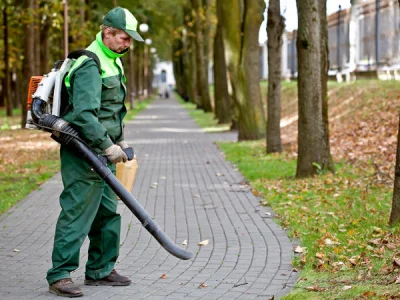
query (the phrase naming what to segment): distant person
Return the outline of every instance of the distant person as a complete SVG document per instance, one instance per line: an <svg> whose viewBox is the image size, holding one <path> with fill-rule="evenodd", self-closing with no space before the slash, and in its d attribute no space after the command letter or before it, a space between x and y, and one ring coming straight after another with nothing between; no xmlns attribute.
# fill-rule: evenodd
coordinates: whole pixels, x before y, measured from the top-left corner
<svg viewBox="0 0 400 300"><path fill-rule="evenodd" d="M117 211L117 196L83 158L61 145L61 172L64 188L60 196L61 210L56 227L52 257L52 268L46 273L50 292L63 297L79 297L84 294L79 287L73 283L70 273L78 268L80 248L88 235L90 242L84 284L95 286L124 286L132 284L130 279L117 273L114 268L119 254L121 218ZM105 15L101 30L87 49L99 57L102 72L100 76L96 61L86 56L79 57L66 77L65 82L69 96L69 109L63 118L74 126L88 145L96 152L107 156L110 168L115 175L115 163L128 160L123 149L130 147L124 140L123 119L126 114L125 101L126 93L123 66L120 58L128 51L133 39L143 41L137 31L138 22L128 10L117 6Z"/></svg>

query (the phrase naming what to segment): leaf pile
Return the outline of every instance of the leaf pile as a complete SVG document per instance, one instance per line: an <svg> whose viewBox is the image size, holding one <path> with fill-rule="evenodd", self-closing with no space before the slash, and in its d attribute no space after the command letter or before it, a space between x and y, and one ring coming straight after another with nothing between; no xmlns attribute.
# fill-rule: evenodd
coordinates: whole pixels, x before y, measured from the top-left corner
<svg viewBox="0 0 400 300"><path fill-rule="evenodd" d="M328 95L329 99L329 116L331 152L335 161L346 160L356 165L360 165L364 168L369 167L373 168L375 177L378 181L389 182L393 177L397 143L397 132L399 124L400 90L397 81L362 80L346 84L330 83ZM282 137L285 147L293 156L297 156L297 101L292 87L287 95L284 88L282 96L282 124L288 124L282 128Z"/></svg>
<svg viewBox="0 0 400 300"><path fill-rule="evenodd" d="M51 159L58 159L58 144L50 138L50 133L41 132L36 130L0 130L0 172L4 172L10 165L17 167L33 161Z"/></svg>

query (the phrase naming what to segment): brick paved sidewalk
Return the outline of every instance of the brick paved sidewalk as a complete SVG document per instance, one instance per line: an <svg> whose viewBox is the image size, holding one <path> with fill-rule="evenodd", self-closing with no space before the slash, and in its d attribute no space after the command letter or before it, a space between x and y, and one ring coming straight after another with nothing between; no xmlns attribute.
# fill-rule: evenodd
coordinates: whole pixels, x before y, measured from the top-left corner
<svg viewBox="0 0 400 300"><path fill-rule="evenodd" d="M195 254L191 260L182 261L168 254L144 228L121 201L118 208L122 216L121 248L117 268L122 274L130 276L134 284L127 287L91 287L83 285L84 265L87 259L87 240L81 250L81 267L71 275L73 280L82 287L86 298L101 299L263 299L278 298L289 291L295 280L296 276L291 267L293 248L284 231L276 225L267 212L271 211L259 205L260 200L253 195L243 178L231 164L226 162L215 144L215 140L236 140L236 133L205 134L190 118L185 109L173 97L169 99L158 99L126 126L125 138L135 149L138 158L139 170L133 191L134 196L156 220L161 227L178 246L187 239L187 249ZM57 174L15 207L0 217L0 299L61 299L49 293L45 275L51 264L51 254L55 224L59 212L58 197L62 189L61 177ZM201 247L196 243L209 239L209 244Z"/></svg>

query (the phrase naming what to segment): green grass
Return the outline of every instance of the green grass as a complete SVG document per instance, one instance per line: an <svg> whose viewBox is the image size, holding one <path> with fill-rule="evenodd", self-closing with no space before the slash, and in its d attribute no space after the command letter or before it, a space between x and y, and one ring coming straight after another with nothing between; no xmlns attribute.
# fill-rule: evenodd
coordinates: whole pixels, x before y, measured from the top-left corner
<svg viewBox="0 0 400 300"><path fill-rule="evenodd" d="M218 120L215 118L213 113L206 113L200 109L196 109L196 105L190 102L185 102L178 94L174 94L178 100L189 113L190 117L206 132L215 132L230 131L230 124L218 124Z"/></svg>
<svg viewBox="0 0 400 300"><path fill-rule="evenodd" d="M50 159L48 160L41 160L26 164L22 166L15 166L11 164L7 165L5 171L0 173L0 214L4 212L14 205L19 201L27 196L31 192L39 187L43 183L54 175L60 168L60 164L58 159Z"/></svg>
<svg viewBox="0 0 400 300"><path fill-rule="evenodd" d="M21 109L17 108L19 109L13 109L13 115L12 117L8 117L6 114L6 110L4 109L0 109L0 130L7 130L12 128L13 127L20 127L21 117Z"/></svg>
<svg viewBox="0 0 400 300"><path fill-rule="evenodd" d="M126 115L124 119L124 121L128 121L134 119L137 114L146 108L149 103L151 103L151 102L153 98L148 98L140 102L136 101L134 104L134 108L128 110ZM128 104L126 104L127 106L128 109Z"/></svg>
<svg viewBox="0 0 400 300"><path fill-rule="evenodd" d="M277 216L276 221L287 230L290 237L300 241L303 252L294 258L293 266L301 271L299 280L291 294L283 299L351 299L365 295L380 297L386 295L397 295L398 285L392 283L398 275L398 270L393 270L387 275L381 275L382 267L392 266L393 258L400 246L399 227L391 228L387 225L391 207L391 187L378 185L371 183L372 169L357 169L346 163L336 164L337 174L323 174L317 177L299 180L294 178L296 167L296 160L285 154L266 155L264 141L217 144L224 152L228 160L233 162L255 190L256 194L264 198L261 204L271 206ZM318 292L308 291L307 288L320 290ZM351 286L350 290L344 290L346 286Z"/></svg>
<svg viewBox="0 0 400 300"><path fill-rule="evenodd" d="M13 109L13 116L20 115L21 113L21 109L17 108L18 109ZM6 117L6 110L4 109L0 109L0 117Z"/></svg>

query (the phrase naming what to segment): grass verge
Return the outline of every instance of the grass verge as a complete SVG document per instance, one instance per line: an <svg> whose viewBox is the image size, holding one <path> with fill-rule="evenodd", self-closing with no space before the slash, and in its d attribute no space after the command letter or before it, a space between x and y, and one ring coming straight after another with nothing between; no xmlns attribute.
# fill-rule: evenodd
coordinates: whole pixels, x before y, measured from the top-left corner
<svg viewBox="0 0 400 300"><path fill-rule="evenodd" d="M18 202L24 198L31 192L36 189L47 180L52 177L55 173L59 171L60 164L57 157L49 157L45 160L35 160L34 162L16 166L12 165L7 165L5 169L0 174L0 214L6 211ZM58 151L53 151L52 156L58 156Z"/></svg>
<svg viewBox="0 0 400 300"><path fill-rule="evenodd" d="M230 124L218 124L218 120L214 117L213 113L207 113L200 109L197 109L195 104L189 102L185 102L179 95L175 93L175 95L178 100L189 113L190 117L206 132L221 132L230 130Z"/></svg>
<svg viewBox="0 0 400 300"><path fill-rule="evenodd" d="M289 236L300 240L301 244L295 249L296 255L293 262L293 267L301 271L298 282L289 296L283 299L358 299L376 297L380 299L392 299L400 296L396 282L399 278L398 251L400 244L399 227L391 228L387 226L391 205L391 187L374 182L373 168L361 169L345 163L336 164L337 174L322 174L317 177L299 180L294 178L296 167L296 160L285 153L277 155L265 155L265 142L252 142L230 143L220 142L219 146L225 153L227 159L235 164L243 175L248 179L256 194L264 198L263 205L271 206L276 214L276 221L288 231Z"/></svg>

